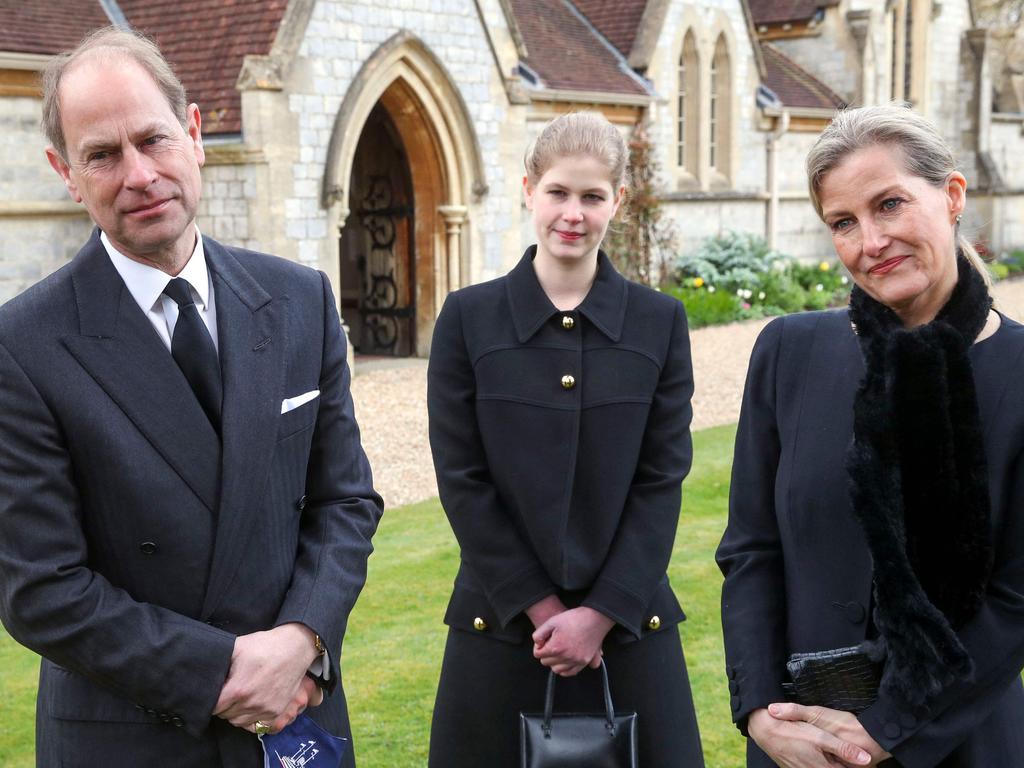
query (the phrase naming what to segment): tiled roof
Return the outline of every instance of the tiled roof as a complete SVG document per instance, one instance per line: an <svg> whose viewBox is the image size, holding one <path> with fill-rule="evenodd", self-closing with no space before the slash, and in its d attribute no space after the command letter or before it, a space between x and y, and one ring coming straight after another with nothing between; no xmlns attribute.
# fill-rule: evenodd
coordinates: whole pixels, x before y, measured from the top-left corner
<svg viewBox="0 0 1024 768"><path fill-rule="evenodd" d="M0 0L0 51L49 55L73 48L87 33L96 28L108 25L110 21L97 0L64 0L58 3L45 0Z"/></svg>
<svg viewBox="0 0 1024 768"><path fill-rule="evenodd" d="M840 109L846 106L846 102L833 91L770 43L761 42L766 70L765 84L774 92L785 106L794 107Z"/></svg>
<svg viewBox="0 0 1024 768"><path fill-rule="evenodd" d="M648 0L575 0L574 4L603 35L626 57L630 55Z"/></svg>
<svg viewBox="0 0 1024 768"><path fill-rule="evenodd" d="M818 9L838 4L838 0L747 0L755 25L762 25L809 21Z"/></svg>
<svg viewBox="0 0 1024 768"><path fill-rule="evenodd" d="M245 54L268 54L287 5L287 0L120 0L119 5L132 26L155 40L186 87L190 101L197 102L202 112L204 134L228 134L241 132L241 99L235 85Z"/></svg>
<svg viewBox="0 0 1024 768"><path fill-rule="evenodd" d="M562 0L511 0L512 9L529 55L523 63L539 75L546 87L556 89L605 92L615 94L644 95L646 91L639 82L620 68L620 60Z"/></svg>

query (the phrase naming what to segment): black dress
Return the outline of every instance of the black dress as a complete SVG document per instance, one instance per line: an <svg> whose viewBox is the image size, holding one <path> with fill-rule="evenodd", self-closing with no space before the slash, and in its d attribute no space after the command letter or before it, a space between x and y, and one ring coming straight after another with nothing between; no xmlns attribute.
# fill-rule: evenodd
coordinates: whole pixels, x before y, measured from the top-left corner
<svg viewBox="0 0 1024 768"><path fill-rule="evenodd" d="M693 385L685 314L679 301L625 280L601 253L593 287L576 311L558 312L535 278L532 247L509 276L452 293L436 323L428 377L430 436L441 499L461 548L461 563L445 618L450 629L432 725L430 763L434 768L518 766L518 712L541 710L547 671L532 655L532 625L522 611L546 596L556 594L569 606L588 605L617 621L603 644L616 708L640 713L641 764L646 768L703 766L692 701L676 624L685 618L665 576L678 522L681 484L693 457L689 432ZM586 669L575 678L559 680L555 706L561 710L598 710L601 702L596 672Z"/></svg>
<svg viewBox="0 0 1024 768"><path fill-rule="evenodd" d="M785 661L791 653L855 646L873 631L870 620L872 565L865 538L850 508L844 458L852 436L852 403L865 367L846 310L791 315L771 322L762 333L752 354L736 442L728 526L716 557L725 576L722 601L727 667L734 719L743 732L750 711L784 699ZM1024 693L1019 675L1024 664L1024 386L1024 327L1004 317L996 334L970 348L989 472L996 563L986 598L978 613L959 633L976 666L975 684L950 686L925 712L904 712L886 695L858 717L871 736L906 768L983 768L1024 765ZM774 764L752 741L748 741L748 766L766 767Z"/></svg>

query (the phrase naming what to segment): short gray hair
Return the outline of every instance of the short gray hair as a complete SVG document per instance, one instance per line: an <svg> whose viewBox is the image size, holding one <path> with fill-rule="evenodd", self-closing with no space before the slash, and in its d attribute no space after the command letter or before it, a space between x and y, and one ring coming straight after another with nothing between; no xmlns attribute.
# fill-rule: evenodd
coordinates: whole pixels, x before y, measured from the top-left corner
<svg viewBox="0 0 1024 768"><path fill-rule="evenodd" d="M899 149L907 172L937 187L943 186L957 167L953 151L932 122L901 102L839 111L816 141L807 157L806 166L810 198L820 218L824 214L819 191L826 175L856 151L872 146L883 145ZM969 241L961 234L956 224L956 245L990 285L991 278L983 260Z"/></svg>
<svg viewBox="0 0 1024 768"><path fill-rule="evenodd" d="M154 42L140 33L111 26L96 30L83 39L74 50L55 56L42 73L43 103L41 126L48 140L66 162L67 150L61 115L59 93L62 78L75 65L87 56L102 56L132 60L150 75L166 99L173 113L184 128L187 122L187 101L185 88Z"/></svg>
<svg viewBox="0 0 1024 768"><path fill-rule="evenodd" d="M614 192L623 184L629 184L629 150L621 133L602 114L595 112L578 112L564 114L548 122L528 149L524 158L525 169L529 182L535 185L558 158L574 156L587 156L595 158L608 168Z"/></svg>

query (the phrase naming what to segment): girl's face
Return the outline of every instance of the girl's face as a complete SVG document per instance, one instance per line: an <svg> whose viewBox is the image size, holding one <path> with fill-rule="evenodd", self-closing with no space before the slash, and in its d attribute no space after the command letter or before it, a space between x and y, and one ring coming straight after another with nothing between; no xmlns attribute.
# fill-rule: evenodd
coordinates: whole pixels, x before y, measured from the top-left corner
<svg viewBox="0 0 1024 768"><path fill-rule="evenodd" d="M594 258L610 221L614 216L624 195L624 185L614 190L608 167L592 156L568 156L557 158L534 186L524 177L523 182L526 207L532 212L538 247L537 256L568 262L578 262Z"/></svg>

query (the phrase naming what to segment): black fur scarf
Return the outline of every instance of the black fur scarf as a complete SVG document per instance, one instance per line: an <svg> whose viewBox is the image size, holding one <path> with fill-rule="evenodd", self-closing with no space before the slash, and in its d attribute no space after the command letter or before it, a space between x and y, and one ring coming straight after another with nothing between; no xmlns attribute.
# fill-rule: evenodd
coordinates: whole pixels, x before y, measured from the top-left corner
<svg viewBox="0 0 1024 768"><path fill-rule="evenodd" d="M881 688L906 706L917 709L950 683L973 677L973 661L955 633L977 610L988 583L993 563L988 480L974 381L968 351L986 322L991 302L984 280L961 254L958 282L950 299L931 323L907 330L894 312L855 287L851 296L850 314L867 368L854 402L854 438L846 457L852 508L863 527L873 559L874 620L881 637L864 645L875 660L885 659Z"/></svg>

